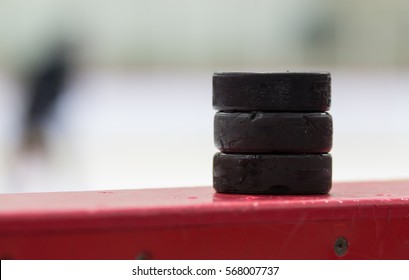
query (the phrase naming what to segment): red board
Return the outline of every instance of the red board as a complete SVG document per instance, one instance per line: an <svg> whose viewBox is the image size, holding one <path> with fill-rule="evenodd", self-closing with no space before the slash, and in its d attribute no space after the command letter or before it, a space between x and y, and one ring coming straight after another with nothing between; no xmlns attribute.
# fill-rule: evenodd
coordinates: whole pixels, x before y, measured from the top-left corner
<svg viewBox="0 0 409 280"><path fill-rule="evenodd" d="M216 194L211 187L109 191L17 194L0 194L0 258L25 259L129 259L142 258L165 259L409 259L409 181L392 181L386 182L352 183L336 183L329 195L299 196L265 196Z"/></svg>

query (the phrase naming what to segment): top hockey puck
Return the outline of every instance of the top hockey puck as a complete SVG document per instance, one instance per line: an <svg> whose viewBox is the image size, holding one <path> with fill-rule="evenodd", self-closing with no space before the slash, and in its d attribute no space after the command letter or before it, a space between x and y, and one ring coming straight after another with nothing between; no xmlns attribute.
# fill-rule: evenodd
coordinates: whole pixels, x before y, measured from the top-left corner
<svg viewBox="0 0 409 280"><path fill-rule="evenodd" d="M330 73L293 73L289 72L281 73L257 73L235 72L226 72L213 74L213 107L218 110L225 111L276 111L299 112L324 112L329 110L331 101L331 78Z"/></svg>

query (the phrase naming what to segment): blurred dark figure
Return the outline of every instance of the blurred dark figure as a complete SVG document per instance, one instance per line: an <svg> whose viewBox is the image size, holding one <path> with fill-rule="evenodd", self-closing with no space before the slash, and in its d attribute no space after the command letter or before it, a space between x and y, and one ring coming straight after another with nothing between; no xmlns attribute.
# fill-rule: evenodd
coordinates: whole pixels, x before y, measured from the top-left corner
<svg viewBox="0 0 409 280"><path fill-rule="evenodd" d="M47 51L39 63L35 64L27 70L22 81L25 86L23 109L23 118L22 129L16 151L9 164L10 172L9 181L10 192L22 192L30 190L50 188L50 190L54 190L58 183L60 171L60 163L55 156L55 149L52 145L50 130L52 122L56 119L54 114L62 98L66 91L66 86L71 79L71 75L73 68L73 45L61 41L54 41L53 47Z"/></svg>
<svg viewBox="0 0 409 280"><path fill-rule="evenodd" d="M67 44L59 43L48 55L42 63L32 68L28 76L28 84L26 110L24 118L22 138L22 152L32 152L36 151L42 153L47 152L46 127L54 112L59 100L65 91L65 87L70 71L70 59L69 54L70 50Z"/></svg>

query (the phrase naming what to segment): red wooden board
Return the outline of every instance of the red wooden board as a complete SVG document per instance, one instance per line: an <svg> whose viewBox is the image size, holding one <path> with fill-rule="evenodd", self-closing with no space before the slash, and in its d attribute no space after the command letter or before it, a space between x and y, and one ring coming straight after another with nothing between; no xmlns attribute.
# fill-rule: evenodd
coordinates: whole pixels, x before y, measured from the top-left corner
<svg viewBox="0 0 409 280"><path fill-rule="evenodd" d="M389 181L391 182L335 183L330 195L304 196L266 196L218 194L210 187L110 191L10 194L0 195L0 258L27 259L127 259L142 258L165 259L409 259L409 181ZM336 255L334 245L340 237L346 238L348 244L346 252L343 256Z"/></svg>

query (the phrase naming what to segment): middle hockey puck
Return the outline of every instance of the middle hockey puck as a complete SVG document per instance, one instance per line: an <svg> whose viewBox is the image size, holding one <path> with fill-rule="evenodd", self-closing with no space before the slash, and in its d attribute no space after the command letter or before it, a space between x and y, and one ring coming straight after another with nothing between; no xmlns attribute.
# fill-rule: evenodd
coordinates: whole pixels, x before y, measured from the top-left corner
<svg viewBox="0 0 409 280"><path fill-rule="evenodd" d="M280 113L258 112L217 112L214 119L214 141L217 148L221 151L227 153L290 153L294 154L305 153L326 153L330 151L332 147L332 136L333 132L332 119L331 115L327 113Z"/></svg>

